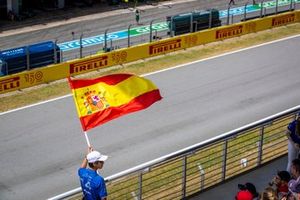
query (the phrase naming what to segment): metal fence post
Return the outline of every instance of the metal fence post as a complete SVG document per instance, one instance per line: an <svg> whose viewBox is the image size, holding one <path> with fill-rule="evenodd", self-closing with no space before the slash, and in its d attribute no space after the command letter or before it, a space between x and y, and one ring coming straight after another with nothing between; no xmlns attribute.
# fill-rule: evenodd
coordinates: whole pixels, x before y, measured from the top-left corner
<svg viewBox="0 0 300 200"><path fill-rule="evenodd" d="M248 2L247 2L244 7L244 21L246 21L247 9Z"/></svg>
<svg viewBox="0 0 300 200"><path fill-rule="evenodd" d="M260 16L260 18L262 18L263 12L263 6L264 0L262 0L261 3Z"/></svg>
<svg viewBox="0 0 300 200"><path fill-rule="evenodd" d="M227 164L226 166L227 158L227 154L228 142L226 139L223 147L223 153L222 158L223 156L222 167L222 180L223 182L226 178L226 172Z"/></svg>
<svg viewBox="0 0 300 200"><path fill-rule="evenodd" d="M113 43L111 38L110 40L110 51L114 50L113 49Z"/></svg>
<svg viewBox="0 0 300 200"><path fill-rule="evenodd" d="M57 48L56 50L57 42L57 38L54 43L54 63L57 64Z"/></svg>
<svg viewBox="0 0 300 200"><path fill-rule="evenodd" d="M197 163L198 168L200 173L200 190L202 191L204 189L205 177L205 172L200 164L201 163Z"/></svg>
<svg viewBox="0 0 300 200"><path fill-rule="evenodd" d="M170 24L171 22L170 27L170 37L173 37L174 36L173 25L173 16L171 16L171 20Z"/></svg>
<svg viewBox="0 0 300 200"><path fill-rule="evenodd" d="M294 10L293 9L293 0L291 0L290 5L290 11Z"/></svg>
<svg viewBox="0 0 300 200"><path fill-rule="evenodd" d="M104 52L107 52L107 33L109 29L106 29L104 33Z"/></svg>
<svg viewBox="0 0 300 200"><path fill-rule="evenodd" d="M27 63L26 61L27 66L27 70L30 70L30 54L28 46L26 46L26 59Z"/></svg>
<svg viewBox="0 0 300 200"><path fill-rule="evenodd" d="M60 55L60 62L63 62L64 60L63 50L62 52L61 50L59 51Z"/></svg>
<svg viewBox="0 0 300 200"><path fill-rule="evenodd" d="M151 19L150 26L150 43L151 43L153 39L152 32L152 28L153 30L152 25L155 20L156 19L152 20Z"/></svg>
<svg viewBox="0 0 300 200"><path fill-rule="evenodd" d="M231 5L228 5L227 16L227 25L229 25L229 20L230 16L229 18L230 15L230 11Z"/></svg>
<svg viewBox="0 0 300 200"><path fill-rule="evenodd" d="M130 47L130 29L132 25L131 23L128 27L128 47Z"/></svg>
<svg viewBox="0 0 300 200"><path fill-rule="evenodd" d="M139 175L139 184L138 188L139 186L138 190L139 188L138 196L138 200L142 200L142 182L143 172L141 171Z"/></svg>
<svg viewBox="0 0 300 200"><path fill-rule="evenodd" d="M212 24L212 9L210 9L209 20L209 28L211 28Z"/></svg>
<svg viewBox="0 0 300 200"><path fill-rule="evenodd" d="M80 58L82 58L82 47L83 49L82 41L83 33L81 33L80 38L80 42L79 40L80 44Z"/></svg>
<svg viewBox="0 0 300 200"><path fill-rule="evenodd" d="M195 29L196 30L198 30L198 25L197 20L195 23L194 21Z"/></svg>
<svg viewBox="0 0 300 200"><path fill-rule="evenodd" d="M187 166L187 157L186 154L183 158L183 164L182 168L183 166L183 170L182 185L182 198L183 200L186 196L186 176L187 172L186 174Z"/></svg>
<svg viewBox="0 0 300 200"><path fill-rule="evenodd" d="M276 14L278 13L278 0L276 0L275 15Z"/></svg>
<svg viewBox="0 0 300 200"><path fill-rule="evenodd" d="M6 66L5 70L6 68L6 75L8 75L8 64L6 62L5 68Z"/></svg>
<svg viewBox="0 0 300 200"><path fill-rule="evenodd" d="M3 72L3 76L4 75L8 75L8 67L7 62L0 60L0 75L4 68L5 71L5 74Z"/></svg>
<svg viewBox="0 0 300 200"><path fill-rule="evenodd" d="M258 148L258 157L257 166L260 166L262 162L263 149L263 145L264 131L264 126L262 126L260 132L260 138Z"/></svg>
<svg viewBox="0 0 300 200"><path fill-rule="evenodd" d="M193 12L191 12L190 21L190 33L194 32L193 31Z"/></svg>

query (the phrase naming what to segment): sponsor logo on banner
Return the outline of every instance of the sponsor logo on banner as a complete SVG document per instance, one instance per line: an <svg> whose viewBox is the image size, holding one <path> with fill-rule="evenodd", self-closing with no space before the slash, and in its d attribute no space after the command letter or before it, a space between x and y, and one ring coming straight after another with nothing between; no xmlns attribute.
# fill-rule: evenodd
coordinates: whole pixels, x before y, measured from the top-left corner
<svg viewBox="0 0 300 200"><path fill-rule="evenodd" d="M123 51L119 52L115 52L111 54L112 56L112 60L114 63L119 64L125 62L126 62L127 58L127 53L126 51Z"/></svg>
<svg viewBox="0 0 300 200"><path fill-rule="evenodd" d="M1 81L0 82L0 92L7 91L13 89L19 88L20 86L20 77L18 76L16 77L5 79Z"/></svg>
<svg viewBox="0 0 300 200"><path fill-rule="evenodd" d="M182 40L180 39L175 39L177 40L172 40L167 42L163 42L158 44L152 45L149 46L149 54L152 55L158 54L165 53L176 50L180 49L182 45Z"/></svg>
<svg viewBox="0 0 300 200"><path fill-rule="evenodd" d="M293 13L294 14L283 15L285 16L274 17L272 20L272 27L276 26L280 26L285 25L290 23L295 22L295 14Z"/></svg>
<svg viewBox="0 0 300 200"><path fill-rule="evenodd" d="M88 71L96 69L107 66L108 64L108 56L102 56L100 57L99 57L91 59L84 61L74 63L70 64L70 74L72 75L74 73L79 73Z"/></svg>
<svg viewBox="0 0 300 200"><path fill-rule="evenodd" d="M25 77L25 81L31 84L33 84L41 82L43 79L43 72L39 71L35 72L27 73L23 76Z"/></svg>
<svg viewBox="0 0 300 200"><path fill-rule="evenodd" d="M245 30L247 33L256 32L256 23L254 22L248 22L250 23L246 23L245 26Z"/></svg>
<svg viewBox="0 0 300 200"><path fill-rule="evenodd" d="M190 47L198 45L197 44L198 39L197 36L193 35L191 36L186 36L184 39L186 46Z"/></svg>
<svg viewBox="0 0 300 200"><path fill-rule="evenodd" d="M243 26L241 25L237 25L239 26L235 26L228 28L226 28L219 30L216 31L216 39L224 39L240 35L243 33Z"/></svg>

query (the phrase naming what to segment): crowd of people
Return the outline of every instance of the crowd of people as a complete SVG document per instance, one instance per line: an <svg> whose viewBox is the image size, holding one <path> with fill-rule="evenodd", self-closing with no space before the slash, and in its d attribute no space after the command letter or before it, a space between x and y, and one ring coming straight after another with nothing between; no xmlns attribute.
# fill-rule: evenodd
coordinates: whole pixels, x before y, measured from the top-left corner
<svg viewBox="0 0 300 200"><path fill-rule="evenodd" d="M260 194L256 190L255 185L251 183L241 184L238 185L239 190L235 197L236 200L300 200L300 153L300 113L298 113L295 120L290 123L287 128L288 148L288 159L287 170L279 171L277 174Z"/></svg>
<svg viewBox="0 0 300 200"><path fill-rule="evenodd" d="M255 185L251 183L241 184L238 185L239 190L235 197L236 200L300 200L300 159L297 158L292 161L290 172L286 171L279 171L266 187L260 194L256 190Z"/></svg>

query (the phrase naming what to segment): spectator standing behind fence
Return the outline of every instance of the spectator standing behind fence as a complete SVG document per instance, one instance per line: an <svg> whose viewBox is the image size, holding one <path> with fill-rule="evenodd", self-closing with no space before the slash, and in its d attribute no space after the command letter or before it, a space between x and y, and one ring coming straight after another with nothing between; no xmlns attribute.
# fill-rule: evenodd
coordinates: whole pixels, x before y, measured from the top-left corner
<svg viewBox="0 0 300 200"><path fill-rule="evenodd" d="M287 128L287 134L286 132L288 139L288 160L287 171L290 172L292 159L293 160L298 157L300 148L300 113L298 113L295 120L290 123Z"/></svg>
<svg viewBox="0 0 300 200"><path fill-rule="evenodd" d="M274 191L275 189L276 195L278 198L280 200L285 197L287 197L288 191L288 182L290 181L291 177L289 173L290 172L284 171L279 171L275 177L272 180L269 184L271 186L275 186Z"/></svg>
<svg viewBox="0 0 300 200"><path fill-rule="evenodd" d="M293 196L298 200L299 199L300 189L300 160L298 159L294 159L292 162L290 172L291 170L291 175L292 179L289 181L288 186L289 191L292 195ZM289 199L288 197L287 199Z"/></svg>
<svg viewBox="0 0 300 200"><path fill-rule="evenodd" d="M268 187L260 194L260 198L258 199L263 200L281 200L277 197L276 192L272 187Z"/></svg>
<svg viewBox="0 0 300 200"><path fill-rule="evenodd" d="M107 198L107 194L105 182L102 176L100 176L97 172L97 170L102 169L104 162L108 157L109 156L103 155L98 151L94 151L91 147L88 149L88 153L82 162L80 169L78 170L78 174L80 178L80 181L83 194L83 200L106 200ZM89 165L89 168L87 168L87 165Z"/></svg>
<svg viewBox="0 0 300 200"><path fill-rule="evenodd" d="M236 195L235 199L238 200L256 200L258 197L259 196L256 190L256 186L255 188L254 184L247 182L249 183L243 184L238 184L239 191Z"/></svg>
<svg viewBox="0 0 300 200"><path fill-rule="evenodd" d="M230 0L229 3L230 6L231 4L235 5L235 1L234 0Z"/></svg>
<svg viewBox="0 0 300 200"><path fill-rule="evenodd" d="M135 18L137 25L139 25L140 15L140 11L137 9L136 8L135 14Z"/></svg>

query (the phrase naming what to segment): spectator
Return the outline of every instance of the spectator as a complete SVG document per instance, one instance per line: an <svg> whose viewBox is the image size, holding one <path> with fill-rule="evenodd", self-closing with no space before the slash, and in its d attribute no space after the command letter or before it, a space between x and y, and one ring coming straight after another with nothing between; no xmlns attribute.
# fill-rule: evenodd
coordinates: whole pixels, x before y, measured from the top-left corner
<svg viewBox="0 0 300 200"><path fill-rule="evenodd" d="M260 198L260 200L279 200L276 194L276 192L272 187L268 187L261 193Z"/></svg>
<svg viewBox="0 0 300 200"><path fill-rule="evenodd" d="M288 182L289 182L291 178L290 174L286 171L279 171L275 177L274 177L272 181L269 185L271 186L275 185L276 188L275 189L277 195L279 199L283 199L282 198L287 196L289 190L288 189Z"/></svg>
<svg viewBox="0 0 300 200"><path fill-rule="evenodd" d="M97 151L93 151L91 147L88 149L88 153L87 155L82 162L80 169L78 170L78 174L80 178L80 181L83 194L83 200L106 200L107 195L106 186L103 177L100 176L97 172L98 169L102 169L104 162L108 157L109 156L103 155ZM87 167L88 164L90 168L85 168Z"/></svg>
<svg viewBox="0 0 300 200"><path fill-rule="evenodd" d="M153 36L153 40L161 40L162 38L163 37L157 36Z"/></svg>
<svg viewBox="0 0 300 200"><path fill-rule="evenodd" d="M256 192L256 187L251 183L246 183L245 185L242 184L238 184L238 187L240 191L237 194L235 198L237 200L252 200L257 199L258 195L257 190Z"/></svg>
<svg viewBox="0 0 300 200"><path fill-rule="evenodd" d="M231 4L235 5L235 1L234 0L230 0L229 3L230 6Z"/></svg>
<svg viewBox="0 0 300 200"><path fill-rule="evenodd" d="M135 17L137 25L139 25L140 16L140 12L137 8L135 12Z"/></svg>
<svg viewBox="0 0 300 200"><path fill-rule="evenodd" d="M289 124L287 129L288 145L288 160L287 171L290 172L292 159L293 160L296 159L298 156L300 148L300 113L298 113L295 120L294 120Z"/></svg>
<svg viewBox="0 0 300 200"><path fill-rule="evenodd" d="M236 195L235 200L253 200L253 196L249 191L245 190L240 190Z"/></svg>
<svg viewBox="0 0 300 200"><path fill-rule="evenodd" d="M71 32L72 36L72 40L75 40L75 32L73 31Z"/></svg>
<svg viewBox="0 0 300 200"><path fill-rule="evenodd" d="M290 192L295 193L300 193L300 159L294 159L292 162L291 168L291 172L292 180L289 181L288 186Z"/></svg>
<svg viewBox="0 0 300 200"><path fill-rule="evenodd" d="M300 196L297 194L294 195L293 193L289 193L287 197L283 197L283 198L279 200L299 200L299 198Z"/></svg>

